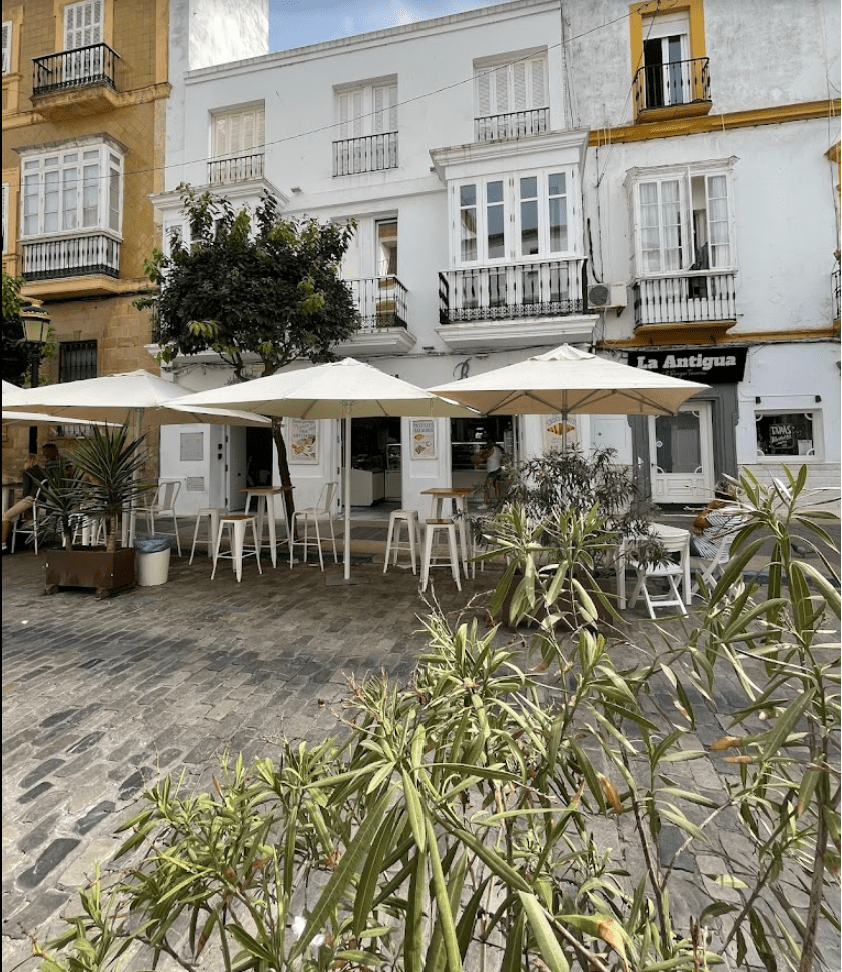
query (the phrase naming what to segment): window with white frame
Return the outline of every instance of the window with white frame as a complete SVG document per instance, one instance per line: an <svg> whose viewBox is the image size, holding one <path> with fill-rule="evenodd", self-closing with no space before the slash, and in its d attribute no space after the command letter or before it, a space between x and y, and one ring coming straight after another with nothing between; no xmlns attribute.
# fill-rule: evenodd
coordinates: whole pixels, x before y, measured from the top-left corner
<svg viewBox="0 0 842 972"><path fill-rule="evenodd" d="M462 264L525 260L536 257L561 257L572 254L575 235L570 221L577 215L573 204L575 172L569 167L464 181L454 185L457 236L453 243L454 260L457 265Z"/></svg>
<svg viewBox="0 0 842 972"><path fill-rule="evenodd" d="M397 79L390 78L367 84L335 89L335 108L334 175L339 175L397 167Z"/></svg>
<svg viewBox="0 0 842 972"><path fill-rule="evenodd" d="M476 137L478 141L504 139L539 133L548 129L549 121L547 67L547 56L545 52L510 59L504 62L474 61L474 74Z"/></svg>
<svg viewBox="0 0 842 972"><path fill-rule="evenodd" d="M261 178L264 172L265 132L265 106L261 103L238 108L213 111L211 120L212 140L212 159L209 165L209 180L211 184L240 181L252 178Z"/></svg>
<svg viewBox="0 0 842 972"><path fill-rule="evenodd" d="M690 167L655 172L637 171L632 181L632 197L635 224L636 259L638 276L673 274L680 271L731 270L735 268L735 252L731 171L729 165L722 168L701 170Z"/></svg>
<svg viewBox="0 0 842 972"><path fill-rule="evenodd" d="M12 21L2 21L2 75L10 74L11 68L12 23Z"/></svg>
<svg viewBox="0 0 842 972"><path fill-rule="evenodd" d="M21 235L24 239L42 236L69 235L99 231L120 237L122 229L123 181L123 154L109 141L76 145L35 155L26 154L22 160L22 203Z"/></svg>

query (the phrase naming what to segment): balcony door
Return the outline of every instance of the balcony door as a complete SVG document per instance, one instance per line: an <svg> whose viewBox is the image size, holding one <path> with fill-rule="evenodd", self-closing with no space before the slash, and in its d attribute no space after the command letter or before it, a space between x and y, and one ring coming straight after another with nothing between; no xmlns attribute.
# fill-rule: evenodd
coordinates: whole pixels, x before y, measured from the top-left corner
<svg viewBox="0 0 842 972"><path fill-rule="evenodd" d="M689 75L685 77L689 64L689 18L684 14L679 13L645 18L643 24L646 107L655 108L684 104L689 98Z"/></svg>
<svg viewBox="0 0 842 972"><path fill-rule="evenodd" d="M101 46L85 51L91 45L100 45L103 40L103 0L85 0L85 2L69 4L64 10L64 56L62 60L62 78L64 82L77 82L100 77L103 72L103 54Z"/></svg>
<svg viewBox="0 0 842 972"><path fill-rule="evenodd" d="M714 489L712 407L710 402L695 402L682 407L677 415L650 417L650 460L653 502L660 504L707 504L712 497Z"/></svg>

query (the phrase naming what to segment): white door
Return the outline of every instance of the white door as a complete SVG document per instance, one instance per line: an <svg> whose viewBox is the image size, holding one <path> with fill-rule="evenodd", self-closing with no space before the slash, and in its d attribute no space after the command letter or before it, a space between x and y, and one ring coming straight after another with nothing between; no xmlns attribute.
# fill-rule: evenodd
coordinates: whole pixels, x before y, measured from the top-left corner
<svg viewBox="0 0 842 972"><path fill-rule="evenodd" d="M705 504L712 499L714 485L712 419L711 402L696 402L682 407L677 415L650 417L650 461L653 502L660 504Z"/></svg>
<svg viewBox="0 0 842 972"><path fill-rule="evenodd" d="M247 479L246 428L239 426L227 426L226 431L226 472L228 489L225 505L230 511L244 510L246 495L242 490L246 487Z"/></svg>

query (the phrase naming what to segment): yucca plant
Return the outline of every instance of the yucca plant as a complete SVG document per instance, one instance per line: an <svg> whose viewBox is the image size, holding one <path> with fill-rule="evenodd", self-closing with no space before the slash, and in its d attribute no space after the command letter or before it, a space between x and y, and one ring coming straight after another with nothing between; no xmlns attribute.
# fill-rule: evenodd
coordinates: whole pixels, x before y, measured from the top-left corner
<svg viewBox="0 0 842 972"><path fill-rule="evenodd" d="M44 470L44 478L39 492L38 503L42 510L40 524L46 527L54 528L60 535L64 549L72 549L72 540L74 520L83 504L85 497L85 486L81 473L62 455L56 462L48 464Z"/></svg>
<svg viewBox="0 0 842 972"><path fill-rule="evenodd" d="M107 551L116 551L117 525L120 514L154 484L139 479L146 459L143 449L144 436L130 439L126 426L116 427L94 426L87 437L79 441L73 455L73 464L83 478L84 508L87 514L105 516L107 521Z"/></svg>

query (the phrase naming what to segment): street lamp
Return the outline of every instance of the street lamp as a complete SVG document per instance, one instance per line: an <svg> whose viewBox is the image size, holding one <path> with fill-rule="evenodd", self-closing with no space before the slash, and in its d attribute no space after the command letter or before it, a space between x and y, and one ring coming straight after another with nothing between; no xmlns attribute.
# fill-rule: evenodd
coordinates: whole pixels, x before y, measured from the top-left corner
<svg viewBox="0 0 842 972"><path fill-rule="evenodd" d="M21 319L24 331L24 336L30 351L30 388L37 388L39 383L39 368L42 350L48 339L50 322L50 316L41 308L34 305L25 305L21 310ZM31 426L30 431L29 452L37 452L37 426Z"/></svg>

